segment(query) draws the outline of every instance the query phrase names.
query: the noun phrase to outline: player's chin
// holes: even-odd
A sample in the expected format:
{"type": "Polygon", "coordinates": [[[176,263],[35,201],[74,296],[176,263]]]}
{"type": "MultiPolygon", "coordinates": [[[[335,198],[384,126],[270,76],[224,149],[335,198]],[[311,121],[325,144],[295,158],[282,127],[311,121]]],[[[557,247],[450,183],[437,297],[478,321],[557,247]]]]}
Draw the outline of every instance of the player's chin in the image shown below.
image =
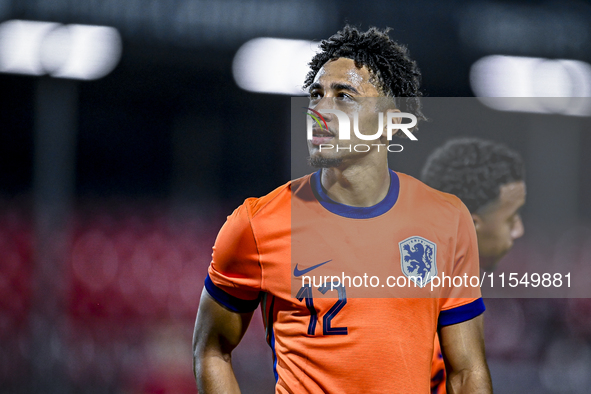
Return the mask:
{"type": "Polygon", "coordinates": [[[495,270],[498,265],[500,258],[482,258],[481,256],[480,261],[480,269],[483,271],[487,272],[491,272],[495,270]]]}
{"type": "Polygon", "coordinates": [[[314,145],[310,143],[308,145],[309,154],[311,158],[322,158],[331,159],[339,157],[341,152],[336,152],[336,150],[331,148],[320,145],[314,145]]]}
{"type": "Polygon", "coordinates": [[[512,248],[511,247],[500,250],[493,254],[488,256],[481,256],[480,261],[480,269],[489,272],[495,270],[502,259],[509,251],[512,248]]]}
{"type": "Polygon", "coordinates": [[[314,154],[312,152],[308,158],[308,164],[315,168],[326,168],[339,167],[342,163],[342,159],[338,157],[334,157],[330,155],[314,154]]]}

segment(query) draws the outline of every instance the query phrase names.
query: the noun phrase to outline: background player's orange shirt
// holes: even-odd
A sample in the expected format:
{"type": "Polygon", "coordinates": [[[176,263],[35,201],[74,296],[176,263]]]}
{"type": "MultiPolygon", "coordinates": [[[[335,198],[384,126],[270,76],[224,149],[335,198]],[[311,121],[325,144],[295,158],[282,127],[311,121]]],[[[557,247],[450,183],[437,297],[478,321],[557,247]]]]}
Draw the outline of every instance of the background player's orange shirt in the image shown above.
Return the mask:
{"type": "Polygon", "coordinates": [[[393,276],[403,276],[402,241],[413,238],[436,245],[436,255],[432,259],[439,272],[454,276],[479,275],[476,237],[471,217],[465,206],[454,196],[439,192],[406,175],[391,172],[391,184],[387,197],[374,207],[362,208],[344,206],[331,201],[322,190],[319,173],[293,181],[258,199],[248,199],[228,219],[217,238],[206,284],[207,291],[221,304],[236,312],[253,311],[261,301],[268,341],[273,350],[277,393],[429,393],[434,338],[438,324],[447,325],[471,319],[485,311],[478,289],[455,288],[437,289],[431,295],[427,285],[422,290],[422,298],[347,298],[352,289],[342,286],[333,290],[327,287],[303,286],[291,289],[301,276],[338,270],[342,262],[358,259],[360,269],[388,268],[393,276]],[[304,253],[295,252],[292,241],[302,235],[314,234],[304,253]],[[312,256],[313,261],[291,261],[303,255],[312,256]]]}

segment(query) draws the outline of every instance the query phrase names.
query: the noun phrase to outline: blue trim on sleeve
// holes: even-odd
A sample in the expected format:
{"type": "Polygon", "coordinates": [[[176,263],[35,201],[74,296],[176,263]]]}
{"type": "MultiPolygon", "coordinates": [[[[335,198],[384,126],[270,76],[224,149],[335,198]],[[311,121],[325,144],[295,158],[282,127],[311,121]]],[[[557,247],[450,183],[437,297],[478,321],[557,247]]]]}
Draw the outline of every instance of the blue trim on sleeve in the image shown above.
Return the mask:
{"type": "Polygon", "coordinates": [[[215,285],[207,274],[205,281],[205,287],[209,294],[219,303],[231,311],[238,313],[246,313],[253,312],[257,308],[260,301],[260,294],[255,300],[243,300],[227,293],[215,285]]]}
{"type": "Polygon", "coordinates": [[[446,326],[463,322],[471,319],[478,316],[486,310],[482,297],[470,303],[448,310],[441,311],[440,313],[438,322],[439,326],[446,326]]]}
{"type": "Polygon", "coordinates": [[[379,216],[390,210],[395,204],[398,198],[400,185],[398,176],[394,171],[390,170],[390,185],[387,196],[376,205],[369,207],[356,207],[338,203],[331,199],[326,193],[322,187],[321,182],[321,170],[311,175],[311,183],[312,189],[316,197],[322,206],[329,211],[337,215],[349,218],[358,219],[367,219],[379,216]]]}

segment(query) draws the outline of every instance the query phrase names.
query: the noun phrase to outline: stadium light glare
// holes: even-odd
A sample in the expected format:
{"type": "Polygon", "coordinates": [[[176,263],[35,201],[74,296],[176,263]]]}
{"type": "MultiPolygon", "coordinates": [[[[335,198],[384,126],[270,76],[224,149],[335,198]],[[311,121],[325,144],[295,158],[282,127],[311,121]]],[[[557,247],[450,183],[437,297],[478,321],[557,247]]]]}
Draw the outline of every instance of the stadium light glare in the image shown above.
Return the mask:
{"type": "Polygon", "coordinates": [[[63,25],[56,23],[13,20],[0,24],[0,72],[34,75],[48,74],[54,77],[87,80],[99,79],[111,72],[119,62],[122,48],[120,35],[115,28],[103,26],[77,25],[63,25]]]}
{"type": "Polygon", "coordinates": [[[582,61],[561,59],[551,59],[495,55],[491,55],[480,59],[472,65],[470,73],[470,82],[473,92],[485,105],[499,110],[525,112],[550,113],[561,113],[566,115],[585,116],[591,115],[591,99],[585,99],[591,97],[591,65],[582,61]],[[518,100],[511,100],[505,98],[529,98],[518,100]]]}
{"type": "Polygon", "coordinates": [[[302,84],[309,69],[307,64],[316,53],[319,43],[311,41],[273,38],[257,38],[247,42],[238,49],[233,61],[233,76],[238,86],[245,90],[254,92],[296,95],[303,95],[302,84]]]}
{"type": "Polygon", "coordinates": [[[39,53],[43,40],[47,33],[59,26],[58,23],[26,21],[20,20],[11,20],[0,24],[0,72],[34,75],[43,75],[45,72],[40,61],[39,53]]]}
{"type": "Polygon", "coordinates": [[[81,79],[88,80],[92,80],[100,78],[108,74],[113,70],[120,60],[122,47],[120,35],[115,28],[103,26],[69,25],[61,28],[68,30],[70,38],[70,54],[65,60],[62,66],[51,74],[55,77],[81,79]]]}

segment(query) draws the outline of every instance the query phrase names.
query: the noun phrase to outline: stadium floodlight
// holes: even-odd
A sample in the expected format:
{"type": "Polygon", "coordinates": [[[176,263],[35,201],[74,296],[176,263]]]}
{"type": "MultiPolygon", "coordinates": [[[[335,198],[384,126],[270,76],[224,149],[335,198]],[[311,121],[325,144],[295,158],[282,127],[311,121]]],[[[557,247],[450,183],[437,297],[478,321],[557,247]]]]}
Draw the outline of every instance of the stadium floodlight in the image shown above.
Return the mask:
{"type": "Polygon", "coordinates": [[[0,72],[34,75],[43,75],[45,72],[40,61],[39,51],[43,40],[47,33],[59,26],[59,23],[25,21],[21,20],[11,20],[0,24],[0,72]]]}
{"type": "Polygon", "coordinates": [[[103,26],[79,25],[63,25],[56,23],[13,20],[0,24],[0,72],[34,75],[48,74],[54,77],[87,80],[98,79],[110,73],[119,62],[122,48],[120,35],[115,28],[103,26]]]}
{"type": "Polygon", "coordinates": [[[92,80],[100,78],[111,72],[118,63],[121,56],[121,39],[116,29],[104,26],[68,25],[55,30],[45,39],[53,44],[45,46],[42,58],[45,64],[62,65],[55,67],[52,72],[50,67],[45,66],[53,77],[92,80]],[[53,58],[52,54],[60,54],[53,58]],[[54,35],[56,39],[50,40],[54,35]]]}
{"type": "Polygon", "coordinates": [[[309,69],[307,64],[316,53],[319,43],[311,41],[273,38],[257,38],[247,42],[238,49],[233,61],[233,75],[238,86],[245,90],[254,92],[296,95],[303,95],[302,84],[309,69]]]}
{"type": "Polygon", "coordinates": [[[500,110],[526,112],[551,113],[561,113],[566,115],[585,116],[591,116],[591,65],[585,62],[574,60],[491,55],[480,59],[472,65],[470,73],[470,84],[475,95],[487,106],[500,110]],[[527,98],[518,100],[511,100],[506,98],[527,98]]]}

